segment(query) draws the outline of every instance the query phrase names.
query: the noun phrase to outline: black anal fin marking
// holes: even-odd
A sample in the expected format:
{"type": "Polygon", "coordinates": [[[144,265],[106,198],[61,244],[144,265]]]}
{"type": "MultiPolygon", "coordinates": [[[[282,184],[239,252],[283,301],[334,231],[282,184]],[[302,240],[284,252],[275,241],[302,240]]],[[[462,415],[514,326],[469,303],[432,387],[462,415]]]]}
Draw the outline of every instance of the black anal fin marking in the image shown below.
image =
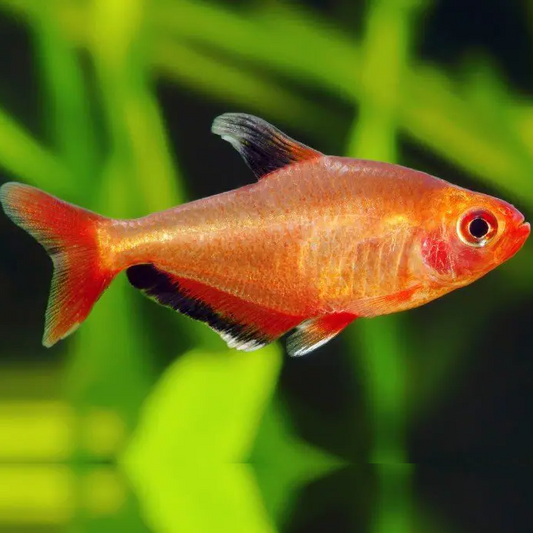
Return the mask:
{"type": "Polygon", "coordinates": [[[232,144],[238,151],[257,177],[261,178],[272,172],[294,163],[302,161],[316,159],[323,156],[323,154],[291,138],[272,125],[262,119],[251,115],[240,113],[227,113],[215,118],[212,127],[212,132],[218,135],[232,144]]]}
{"type": "Polygon", "coordinates": [[[246,351],[256,350],[272,342],[302,322],[303,318],[280,313],[243,300],[196,281],[177,277],[161,270],[150,264],[132,266],[126,270],[130,283],[150,298],[187,316],[205,323],[221,335],[230,347],[246,351]]]}

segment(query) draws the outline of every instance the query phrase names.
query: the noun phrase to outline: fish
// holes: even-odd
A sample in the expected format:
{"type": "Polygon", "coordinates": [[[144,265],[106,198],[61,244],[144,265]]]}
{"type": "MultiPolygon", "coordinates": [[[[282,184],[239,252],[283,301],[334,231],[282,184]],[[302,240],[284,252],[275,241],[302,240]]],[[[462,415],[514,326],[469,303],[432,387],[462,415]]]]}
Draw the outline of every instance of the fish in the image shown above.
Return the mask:
{"type": "Polygon", "coordinates": [[[287,352],[299,357],[325,344],[358,318],[370,318],[418,307],[477,280],[516,254],[530,235],[530,227],[521,212],[504,200],[466,189],[420,171],[389,163],[326,155],[295,140],[261,118],[241,113],[226,113],[214,119],[212,131],[234,146],[259,180],[251,184],[133,220],[110,219],[59,199],[31,186],[10,181],[0,188],[0,201],[7,216],[36,239],[52,258],[54,269],[42,343],[48,348],[77,329],[114,278],[124,270],[131,285],[158,303],[208,325],[222,337],[230,348],[248,351],[259,349],[288,333],[287,352]]]}

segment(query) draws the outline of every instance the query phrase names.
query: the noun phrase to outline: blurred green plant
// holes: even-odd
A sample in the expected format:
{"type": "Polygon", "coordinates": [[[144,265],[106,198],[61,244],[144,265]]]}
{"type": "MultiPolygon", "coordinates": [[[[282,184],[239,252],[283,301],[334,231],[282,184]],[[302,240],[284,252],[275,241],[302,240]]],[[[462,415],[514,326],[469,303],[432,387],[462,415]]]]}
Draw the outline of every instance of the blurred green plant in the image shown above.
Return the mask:
{"type": "Polygon", "coordinates": [[[252,357],[232,351],[208,353],[202,350],[194,350],[180,357],[166,372],[145,404],[136,434],[122,461],[145,505],[144,510],[147,522],[157,531],[187,531],[193,533],[214,530],[228,532],[241,530],[267,533],[273,530],[262,506],[260,497],[250,467],[241,463],[249,452],[256,432],[260,416],[269,400],[281,362],[281,351],[273,346],[263,351],[263,357],[252,357]]]}
{"type": "Polygon", "coordinates": [[[267,419],[269,426],[260,428],[266,435],[253,450],[262,415],[268,406],[282,361],[282,351],[273,345],[261,351],[261,357],[251,357],[247,353],[194,350],[183,355],[167,370],[144,406],[137,431],[122,461],[145,505],[146,518],[156,531],[186,531],[192,533],[216,530],[221,532],[246,531],[273,531],[274,526],[267,517],[251,466],[246,463],[251,459],[265,482],[260,484],[263,490],[270,484],[273,490],[266,490],[270,516],[281,517],[295,487],[340,465],[338,461],[302,443],[285,432],[283,422],[272,413],[267,419]],[[176,520],[176,509],[180,511],[180,520],[176,520]]]}

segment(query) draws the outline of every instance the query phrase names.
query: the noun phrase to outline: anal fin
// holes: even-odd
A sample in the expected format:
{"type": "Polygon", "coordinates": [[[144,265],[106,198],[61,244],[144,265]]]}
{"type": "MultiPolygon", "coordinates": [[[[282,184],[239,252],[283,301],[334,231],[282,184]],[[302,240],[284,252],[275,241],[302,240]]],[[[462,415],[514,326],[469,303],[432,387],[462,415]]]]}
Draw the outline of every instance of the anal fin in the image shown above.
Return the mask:
{"type": "Polygon", "coordinates": [[[246,351],[258,349],[272,342],[301,323],[304,318],[285,314],[248,302],[242,299],[196,281],[178,277],[163,271],[150,264],[131,266],[126,272],[131,284],[140,290],[147,296],[161,304],[197,320],[204,322],[221,335],[230,347],[246,351]]]}
{"type": "Polygon", "coordinates": [[[307,320],[297,327],[296,331],[289,337],[287,345],[287,350],[290,356],[302,356],[312,351],[326,343],[341,332],[347,326],[358,317],[350,313],[335,313],[312,318],[307,320]]]}

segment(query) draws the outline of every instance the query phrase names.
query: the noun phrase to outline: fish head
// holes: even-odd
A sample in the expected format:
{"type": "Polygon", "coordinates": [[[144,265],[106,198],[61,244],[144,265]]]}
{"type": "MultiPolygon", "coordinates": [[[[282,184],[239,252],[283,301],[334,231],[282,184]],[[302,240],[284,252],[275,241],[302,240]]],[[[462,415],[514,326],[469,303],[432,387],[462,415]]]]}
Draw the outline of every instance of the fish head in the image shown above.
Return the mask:
{"type": "Polygon", "coordinates": [[[509,203],[491,196],[453,187],[444,190],[437,200],[428,204],[432,214],[426,217],[425,227],[422,232],[420,249],[423,263],[432,279],[442,285],[448,285],[455,288],[469,284],[487,273],[512,257],[520,250],[530,234],[530,224],[526,222],[522,213],[509,203]]]}

